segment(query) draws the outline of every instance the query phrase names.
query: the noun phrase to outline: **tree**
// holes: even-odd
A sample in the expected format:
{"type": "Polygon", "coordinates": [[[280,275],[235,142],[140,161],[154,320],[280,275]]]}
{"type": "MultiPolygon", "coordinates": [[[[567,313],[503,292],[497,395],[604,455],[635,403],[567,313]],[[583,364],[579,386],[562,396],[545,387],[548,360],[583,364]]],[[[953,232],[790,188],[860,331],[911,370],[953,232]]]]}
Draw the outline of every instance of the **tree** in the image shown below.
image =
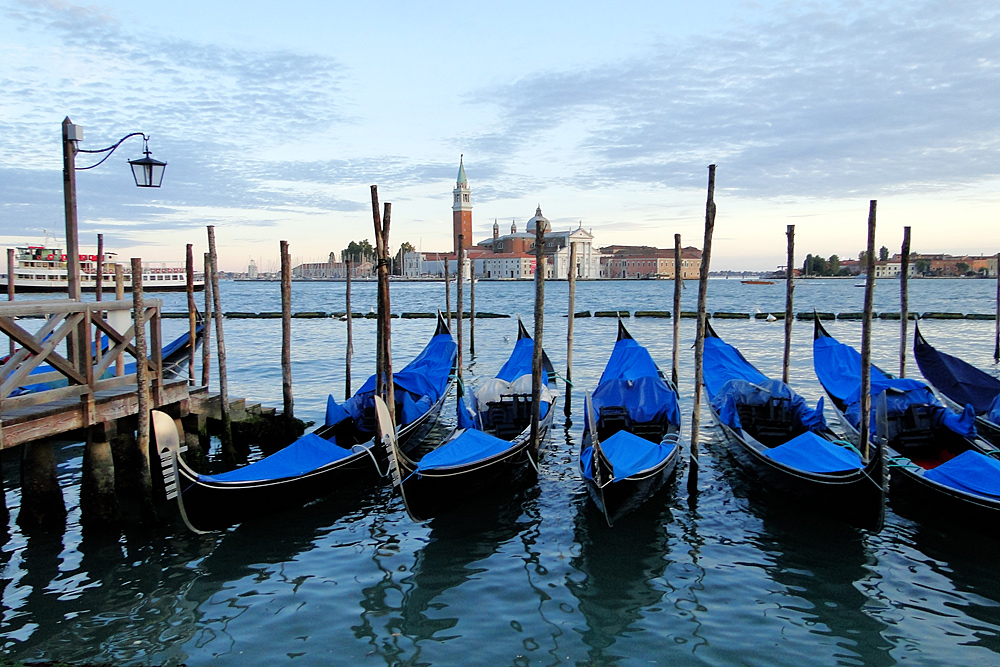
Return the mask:
{"type": "Polygon", "coordinates": [[[883,246],[879,249],[879,261],[888,261],[889,257],[889,251],[887,247],[883,246]]]}
{"type": "Polygon", "coordinates": [[[925,259],[916,259],[914,262],[915,269],[917,273],[921,274],[925,274],[929,271],[930,265],[929,261],[925,259]]]}
{"type": "Polygon", "coordinates": [[[375,259],[375,250],[367,239],[361,242],[351,241],[348,246],[341,253],[342,260],[345,261],[349,260],[356,263],[375,259]]]}
{"type": "Polygon", "coordinates": [[[958,262],[955,266],[956,271],[961,275],[965,274],[970,271],[970,266],[964,262],[958,262]]]}
{"type": "Polygon", "coordinates": [[[828,261],[828,265],[829,275],[837,275],[840,271],[840,261],[838,255],[834,254],[835,255],[831,255],[828,261]]]}

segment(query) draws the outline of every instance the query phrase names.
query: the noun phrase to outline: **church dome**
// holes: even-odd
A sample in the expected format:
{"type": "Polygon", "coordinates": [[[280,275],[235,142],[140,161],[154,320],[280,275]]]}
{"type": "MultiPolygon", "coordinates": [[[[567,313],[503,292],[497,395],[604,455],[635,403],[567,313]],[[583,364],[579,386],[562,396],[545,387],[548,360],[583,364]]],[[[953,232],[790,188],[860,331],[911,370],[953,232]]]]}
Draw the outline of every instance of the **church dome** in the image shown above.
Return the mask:
{"type": "Polygon", "coordinates": [[[541,224],[543,231],[547,232],[551,231],[551,224],[548,219],[543,216],[540,205],[536,209],[535,216],[528,221],[526,231],[530,233],[536,233],[536,228],[538,224],[541,224]]]}

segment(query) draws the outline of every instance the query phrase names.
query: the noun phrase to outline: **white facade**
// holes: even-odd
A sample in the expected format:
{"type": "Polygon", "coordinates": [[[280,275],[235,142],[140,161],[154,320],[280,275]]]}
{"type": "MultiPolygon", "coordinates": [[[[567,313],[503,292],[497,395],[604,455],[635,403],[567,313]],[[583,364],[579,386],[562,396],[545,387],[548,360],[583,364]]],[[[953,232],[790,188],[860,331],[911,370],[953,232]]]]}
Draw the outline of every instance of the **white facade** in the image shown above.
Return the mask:
{"type": "Polygon", "coordinates": [[[534,276],[535,258],[527,256],[491,254],[477,258],[477,277],[485,279],[519,279],[530,278],[534,276]]]}

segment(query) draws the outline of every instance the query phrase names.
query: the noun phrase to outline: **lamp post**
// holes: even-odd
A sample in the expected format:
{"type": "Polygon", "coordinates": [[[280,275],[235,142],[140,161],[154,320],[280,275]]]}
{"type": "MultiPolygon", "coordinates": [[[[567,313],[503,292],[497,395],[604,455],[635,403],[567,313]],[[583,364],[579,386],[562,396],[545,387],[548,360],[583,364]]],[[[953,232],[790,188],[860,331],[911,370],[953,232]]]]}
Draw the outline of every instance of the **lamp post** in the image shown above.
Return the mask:
{"type": "MultiPolygon", "coordinates": [[[[62,124],[64,196],[66,249],[68,263],[67,268],[68,298],[79,301],[81,296],[76,185],[76,166],[75,161],[77,153],[104,154],[102,158],[93,165],[79,168],[80,171],[94,168],[103,163],[123,142],[132,137],[141,136],[144,142],[144,157],[129,161],[137,187],[160,187],[165,169],[166,163],[151,158],[148,146],[148,137],[140,132],[134,132],[126,135],[112,146],[96,150],[81,149],[78,145],[83,139],[83,127],[73,124],[67,115],[62,124]]],[[[78,366],[82,369],[88,362],[84,351],[77,346],[75,336],[71,335],[67,341],[69,358],[77,360],[78,366]]],[[[103,267],[103,256],[99,260],[99,266],[103,267]]]]}

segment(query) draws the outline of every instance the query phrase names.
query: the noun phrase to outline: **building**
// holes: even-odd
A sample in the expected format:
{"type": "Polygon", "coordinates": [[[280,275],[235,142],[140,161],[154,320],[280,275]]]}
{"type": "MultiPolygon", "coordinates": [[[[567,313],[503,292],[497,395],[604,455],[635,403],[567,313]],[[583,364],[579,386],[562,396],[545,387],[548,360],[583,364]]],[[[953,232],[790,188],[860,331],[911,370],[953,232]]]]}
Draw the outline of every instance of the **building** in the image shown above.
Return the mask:
{"type": "MultiPolygon", "coordinates": [[[[536,227],[542,221],[551,228],[551,223],[543,216],[540,206],[536,208],[535,216],[528,220],[524,232],[518,232],[516,221],[512,221],[510,233],[503,236],[499,235],[499,223],[494,221],[493,236],[478,243],[474,254],[470,252],[477,260],[477,274],[484,278],[510,278],[513,262],[504,262],[504,258],[530,256],[534,267],[536,227]],[[482,273],[478,273],[480,260],[482,260],[482,273]]],[[[593,235],[583,228],[581,223],[576,229],[560,231],[548,231],[545,236],[546,279],[567,279],[571,270],[569,266],[571,245],[575,245],[577,252],[575,272],[577,278],[588,279],[599,277],[600,261],[593,248],[593,235]]],[[[532,273],[521,277],[533,277],[532,273]]]]}
{"type": "MultiPolygon", "coordinates": [[[[292,268],[292,279],[315,280],[346,279],[346,264],[336,260],[336,253],[330,252],[327,262],[309,263],[303,263],[292,268]]],[[[351,276],[359,278],[366,278],[372,276],[374,265],[369,261],[364,261],[359,263],[355,262],[351,264],[351,276]]]]}
{"type": "MultiPolygon", "coordinates": [[[[631,246],[615,245],[600,248],[601,262],[601,277],[616,279],[675,279],[675,249],[662,249],[650,246],[631,246]]],[[[681,249],[681,262],[680,275],[683,280],[699,278],[702,252],[691,245],[681,249]]]]}
{"type": "Polygon", "coordinates": [[[462,246],[466,249],[473,247],[471,192],[464,168],[464,154],[460,158],[460,166],[455,188],[453,192],[453,252],[457,257],[459,246],[459,236],[462,236],[462,246]]]}

